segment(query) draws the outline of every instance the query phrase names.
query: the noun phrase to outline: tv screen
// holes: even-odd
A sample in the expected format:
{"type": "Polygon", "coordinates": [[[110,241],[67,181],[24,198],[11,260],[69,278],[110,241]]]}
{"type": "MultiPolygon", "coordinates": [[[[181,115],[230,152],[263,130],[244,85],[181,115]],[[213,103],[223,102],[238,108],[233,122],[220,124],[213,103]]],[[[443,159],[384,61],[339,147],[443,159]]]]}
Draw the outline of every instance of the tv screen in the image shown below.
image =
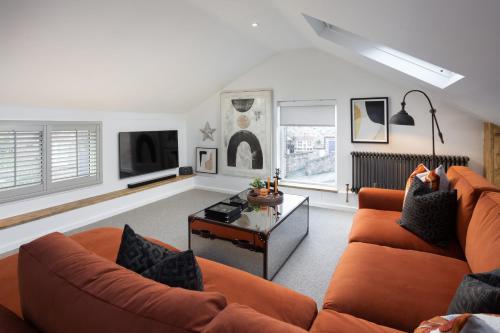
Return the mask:
{"type": "Polygon", "coordinates": [[[154,172],[178,167],[178,139],[176,130],[169,131],[156,131],[134,132],[119,132],[119,152],[120,178],[125,178],[154,172]]]}

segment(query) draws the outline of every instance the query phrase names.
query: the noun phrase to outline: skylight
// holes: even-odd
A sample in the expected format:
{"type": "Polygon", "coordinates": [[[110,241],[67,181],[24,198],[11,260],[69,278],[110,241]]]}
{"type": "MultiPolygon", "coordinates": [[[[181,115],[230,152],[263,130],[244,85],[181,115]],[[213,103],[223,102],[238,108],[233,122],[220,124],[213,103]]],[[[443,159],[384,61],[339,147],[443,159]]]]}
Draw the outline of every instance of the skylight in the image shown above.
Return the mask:
{"type": "Polygon", "coordinates": [[[340,45],[358,53],[368,58],[411,76],[430,84],[443,89],[465,77],[464,76],[407,54],[383,45],[376,43],[326,22],[310,16],[303,14],[307,21],[319,36],[336,44],[340,45]]]}

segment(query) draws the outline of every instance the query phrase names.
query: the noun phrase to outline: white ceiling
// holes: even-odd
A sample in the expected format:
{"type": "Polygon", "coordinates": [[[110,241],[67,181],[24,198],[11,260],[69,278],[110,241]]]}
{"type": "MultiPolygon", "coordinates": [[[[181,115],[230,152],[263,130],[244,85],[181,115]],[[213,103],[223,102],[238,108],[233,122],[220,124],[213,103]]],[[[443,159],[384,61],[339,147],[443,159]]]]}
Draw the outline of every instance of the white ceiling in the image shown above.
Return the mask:
{"type": "Polygon", "coordinates": [[[124,0],[0,0],[0,104],[6,104],[122,111],[181,112],[192,108],[228,83],[275,53],[297,48],[316,47],[364,68],[404,87],[421,88],[459,108],[472,113],[483,119],[500,123],[500,0],[305,0],[124,0]],[[364,37],[464,75],[464,79],[443,90],[434,87],[367,59],[318,37],[304,19],[302,13],[313,16],[364,37]],[[251,22],[259,22],[259,28],[251,28],[251,22]]]}

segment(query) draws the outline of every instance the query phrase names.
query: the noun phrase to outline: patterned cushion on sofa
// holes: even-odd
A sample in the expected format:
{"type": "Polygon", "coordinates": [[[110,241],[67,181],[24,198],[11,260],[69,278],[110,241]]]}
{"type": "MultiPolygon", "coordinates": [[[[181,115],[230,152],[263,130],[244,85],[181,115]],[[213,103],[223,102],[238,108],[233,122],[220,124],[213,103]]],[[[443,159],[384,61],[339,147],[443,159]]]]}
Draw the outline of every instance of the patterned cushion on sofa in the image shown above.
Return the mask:
{"type": "Polygon", "coordinates": [[[500,269],[495,270],[487,273],[470,274],[466,275],[458,288],[452,301],[448,309],[448,314],[465,313],[495,313],[500,314],[500,269]]]}
{"type": "Polygon", "coordinates": [[[202,274],[195,257],[191,250],[183,252],[174,252],[154,243],[135,233],[129,225],[125,225],[119,250],[116,263],[145,277],[172,287],[179,287],[199,291],[203,290],[202,274]]]}
{"type": "Polygon", "coordinates": [[[439,246],[446,247],[450,238],[453,233],[455,221],[457,200],[456,191],[434,191],[423,183],[418,177],[415,177],[409,190],[403,208],[401,218],[398,222],[401,226],[428,242],[439,246]]]}

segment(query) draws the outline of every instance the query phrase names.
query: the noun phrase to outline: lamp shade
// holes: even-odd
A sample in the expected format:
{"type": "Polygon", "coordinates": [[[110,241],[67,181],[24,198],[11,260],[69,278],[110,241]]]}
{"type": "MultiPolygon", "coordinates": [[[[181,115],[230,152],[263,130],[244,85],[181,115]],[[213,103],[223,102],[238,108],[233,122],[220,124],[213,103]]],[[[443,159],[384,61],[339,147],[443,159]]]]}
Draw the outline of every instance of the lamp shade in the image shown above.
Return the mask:
{"type": "Polygon", "coordinates": [[[399,125],[414,126],[415,124],[413,117],[408,114],[403,108],[401,111],[394,115],[390,118],[390,123],[393,124],[399,125]]]}

